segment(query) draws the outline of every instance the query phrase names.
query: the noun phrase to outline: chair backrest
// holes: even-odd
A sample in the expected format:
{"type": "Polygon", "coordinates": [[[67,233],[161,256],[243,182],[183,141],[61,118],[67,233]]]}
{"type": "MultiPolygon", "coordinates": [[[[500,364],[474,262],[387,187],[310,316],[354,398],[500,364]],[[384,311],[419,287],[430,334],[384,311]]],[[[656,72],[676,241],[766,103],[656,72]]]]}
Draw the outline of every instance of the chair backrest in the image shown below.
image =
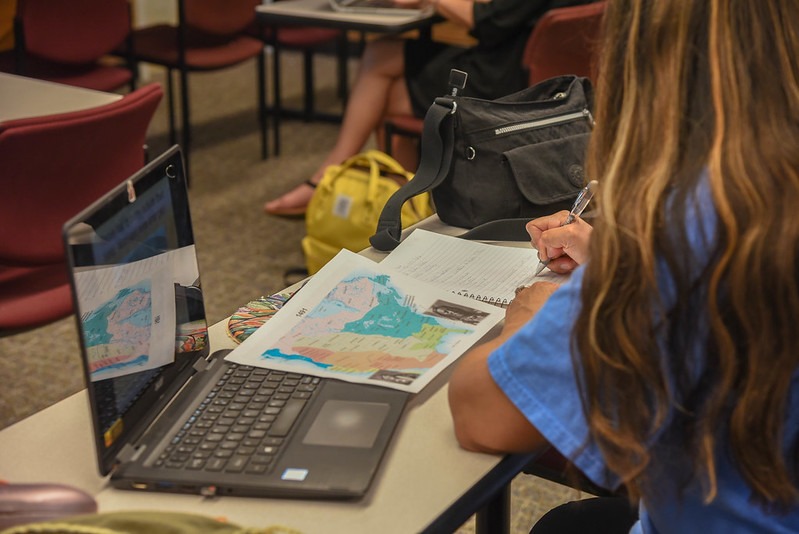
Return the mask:
{"type": "Polygon", "coordinates": [[[22,34],[25,52],[56,63],[75,64],[85,64],[94,62],[123,44],[131,30],[130,9],[127,0],[18,0],[17,21],[22,34]]]}
{"type": "Polygon", "coordinates": [[[0,265],[34,265],[64,261],[61,233],[64,222],[144,166],[144,145],[147,128],[163,94],[160,84],[150,84],[124,96],[111,104],[75,112],[17,120],[0,123],[0,265]]]}
{"type": "Polygon", "coordinates": [[[605,1],[588,4],[552,9],[545,13],[536,24],[528,40],[523,57],[523,65],[528,68],[530,85],[555,76],[573,74],[593,79],[595,65],[594,54],[601,32],[601,22],[605,7],[605,1]]]}
{"type": "Polygon", "coordinates": [[[263,2],[259,0],[180,0],[183,19],[188,26],[210,34],[219,35],[230,35],[244,32],[254,23],[256,14],[255,7],[263,2]]]}

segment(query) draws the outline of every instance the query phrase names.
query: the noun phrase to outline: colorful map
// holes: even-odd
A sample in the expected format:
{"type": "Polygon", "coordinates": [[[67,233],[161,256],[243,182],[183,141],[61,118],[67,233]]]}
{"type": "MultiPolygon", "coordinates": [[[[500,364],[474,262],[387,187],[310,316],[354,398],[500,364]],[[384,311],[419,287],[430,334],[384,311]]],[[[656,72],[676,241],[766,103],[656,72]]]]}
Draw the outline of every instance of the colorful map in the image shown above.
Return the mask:
{"type": "Polygon", "coordinates": [[[412,298],[405,298],[386,275],[357,274],[335,287],[319,305],[305,315],[304,320],[298,324],[272,348],[262,353],[266,359],[301,360],[327,370],[369,377],[379,373],[377,379],[384,379],[383,371],[390,369],[408,378],[415,376],[439,363],[451,349],[448,344],[454,334],[461,335],[471,333],[473,329],[423,313],[414,306],[412,298]]]}
{"type": "Polygon", "coordinates": [[[120,370],[147,366],[149,359],[151,328],[153,317],[150,280],[144,280],[135,285],[122,289],[112,298],[100,306],[85,314],[82,319],[87,353],[89,357],[92,380],[100,380],[110,373],[118,374],[120,370]]]}
{"type": "Polygon", "coordinates": [[[343,250],[289,300],[272,318],[243,342],[227,359],[242,364],[335,378],[417,392],[439,372],[478,340],[502,318],[502,310],[416,281],[402,274],[381,269],[377,263],[343,250]]]}

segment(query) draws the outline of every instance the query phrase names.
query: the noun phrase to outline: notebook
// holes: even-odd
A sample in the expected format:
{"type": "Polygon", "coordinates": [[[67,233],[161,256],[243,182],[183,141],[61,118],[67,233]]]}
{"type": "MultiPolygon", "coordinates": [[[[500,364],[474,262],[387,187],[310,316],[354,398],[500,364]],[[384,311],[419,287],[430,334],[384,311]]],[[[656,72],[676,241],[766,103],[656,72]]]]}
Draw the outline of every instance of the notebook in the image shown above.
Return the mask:
{"type": "Polygon", "coordinates": [[[399,7],[394,4],[393,0],[329,0],[330,5],[333,10],[337,12],[385,14],[392,15],[422,15],[428,11],[418,8],[411,8],[399,7]]]}
{"type": "Polygon", "coordinates": [[[381,262],[382,266],[399,271],[420,281],[431,283],[439,288],[504,308],[508,307],[515,297],[516,289],[541,280],[561,284],[568,280],[568,276],[557,274],[548,269],[535,276],[534,269],[538,261],[538,252],[527,243],[519,242],[517,246],[503,246],[475,241],[428,231],[418,227],[407,237],[381,262]]]}
{"type": "Polygon", "coordinates": [[[237,365],[223,359],[228,350],[211,353],[181,153],[176,145],[65,224],[63,234],[68,259],[100,472],[118,489],[214,495],[353,499],[363,496],[368,489],[408,400],[408,393],[385,388],[237,365]]]}

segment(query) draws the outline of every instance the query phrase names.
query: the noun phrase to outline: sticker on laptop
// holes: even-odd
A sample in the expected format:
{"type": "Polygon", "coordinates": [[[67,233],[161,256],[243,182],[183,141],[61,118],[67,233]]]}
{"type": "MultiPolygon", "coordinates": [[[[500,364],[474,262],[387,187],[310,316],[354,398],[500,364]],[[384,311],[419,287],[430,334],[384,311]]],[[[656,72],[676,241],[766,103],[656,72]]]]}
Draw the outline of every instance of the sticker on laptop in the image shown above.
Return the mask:
{"type": "Polygon", "coordinates": [[[281,479],[287,481],[304,481],[306,478],[309,472],[307,469],[295,468],[286,468],[281,477],[281,479]]]}

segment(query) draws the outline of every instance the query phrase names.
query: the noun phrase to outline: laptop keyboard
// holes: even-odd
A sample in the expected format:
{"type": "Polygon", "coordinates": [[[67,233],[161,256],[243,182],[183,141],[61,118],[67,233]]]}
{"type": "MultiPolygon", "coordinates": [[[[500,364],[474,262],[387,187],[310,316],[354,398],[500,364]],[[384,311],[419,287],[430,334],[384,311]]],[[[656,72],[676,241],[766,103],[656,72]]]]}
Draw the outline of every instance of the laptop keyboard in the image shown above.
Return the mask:
{"type": "Polygon", "coordinates": [[[212,390],[175,436],[156,461],[155,465],[169,468],[234,473],[263,474],[271,471],[285,439],[303,408],[316,392],[321,380],[317,377],[240,365],[231,364],[212,390]]]}

